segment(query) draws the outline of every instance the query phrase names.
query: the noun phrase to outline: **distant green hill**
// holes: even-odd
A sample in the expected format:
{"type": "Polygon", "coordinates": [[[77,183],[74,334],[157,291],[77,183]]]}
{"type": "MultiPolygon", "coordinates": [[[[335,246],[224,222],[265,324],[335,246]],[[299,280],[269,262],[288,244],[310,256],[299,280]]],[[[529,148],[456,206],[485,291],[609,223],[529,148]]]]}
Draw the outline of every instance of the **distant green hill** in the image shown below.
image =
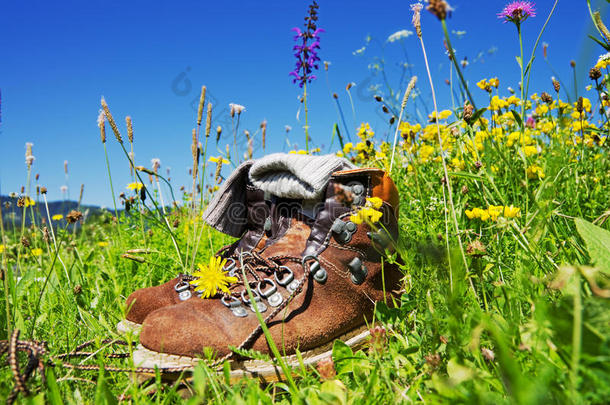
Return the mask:
{"type": "MultiPolygon", "coordinates": [[[[52,201],[48,203],[49,213],[52,218],[55,215],[63,215],[64,217],[72,210],[79,210],[83,213],[85,220],[93,218],[103,214],[106,210],[98,206],[86,205],[80,205],[75,201],[52,201]]],[[[0,196],[0,202],[2,205],[2,219],[5,226],[10,227],[14,224],[21,227],[23,208],[17,207],[17,198],[13,198],[8,196],[0,196]]],[[[42,199],[33,205],[34,218],[37,224],[43,223],[42,218],[48,223],[46,208],[42,199]]],[[[26,210],[26,225],[30,225],[32,221],[31,207],[26,210]]]]}

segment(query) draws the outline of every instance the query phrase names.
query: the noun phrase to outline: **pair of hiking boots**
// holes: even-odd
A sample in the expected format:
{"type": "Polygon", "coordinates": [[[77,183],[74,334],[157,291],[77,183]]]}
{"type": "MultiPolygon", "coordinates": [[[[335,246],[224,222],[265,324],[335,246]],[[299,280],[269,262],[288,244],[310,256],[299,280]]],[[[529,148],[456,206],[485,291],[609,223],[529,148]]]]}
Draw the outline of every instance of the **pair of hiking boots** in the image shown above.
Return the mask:
{"type": "Polygon", "coordinates": [[[194,366],[207,348],[211,348],[220,360],[231,359],[232,373],[238,376],[244,373],[268,378],[279,375],[276,367],[259,360],[242,360],[235,353],[235,349],[252,349],[265,353],[271,352],[255,312],[255,307],[261,313],[273,339],[289,365],[313,364],[328,355],[334,339],[340,338],[350,345],[365,344],[369,334],[366,322],[371,321],[375,303],[399,287],[401,275],[396,265],[382,259],[398,239],[398,192],[393,182],[383,170],[370,168],[355,168],[348,161],[332,156],[312,156],[275,154],[242,164],[227,180],[210,203],[204,215],[205,221],[220,231],[241,238],[216,254],[224,264],[223,272],[232,278],[227,291],[220,291],[203,300],[192,284],[194,277],[182,275],[160,286],[137,290],[128,297],[126,319],[117,326],[123,332],[141,327],[139,348],[134,352],[134,365],[168,370],[194,366]],[[246,282],[250,287],[252,297],[247,293],[246,282]],[[294,356],[298,349],[301,359],[294,356]]]}

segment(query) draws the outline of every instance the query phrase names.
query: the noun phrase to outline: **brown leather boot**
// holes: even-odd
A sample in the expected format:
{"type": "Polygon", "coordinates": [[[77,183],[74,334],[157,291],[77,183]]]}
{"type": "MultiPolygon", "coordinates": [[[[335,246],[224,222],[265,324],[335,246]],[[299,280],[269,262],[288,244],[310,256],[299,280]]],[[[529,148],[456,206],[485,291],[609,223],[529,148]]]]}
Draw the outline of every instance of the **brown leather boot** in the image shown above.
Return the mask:
{"type": "Polygon", "coordinates": [[[158,367],[170,372],[176,367],[193,366],[202,355],[205,348],[213,348],[221,361],[230,359],[234,375],[249,374],[271,378],[279,372],[273,365],[256,360],[241,360],[230,350],[229,346],[271,353],[243,283],[249,284],[254,294],[256,305],[264,318],[273,339],[289,364],[295,366],[299,364],[294,353],[298,347],[306,364],[311,364],[328,355],[334,339],[339,338],[351,346],[363,343],[368,336],[367,319],[371,319],[376,301],[385,300],[391,291],[399,288],[401,274],[395,264],[382,263],[385,250],[391,250],[398,237],[398,192],[392,180],[380,169],[354,169],[334,173],[329,181],[324,198],[318,206],[314,222],[303,217],[292,217],[290,226],[281,239],[243,261],[247,282],[239,272],[240,281],[230,286],[230,293],[203,300],[192,299],[173,306],[159,309],[149,314],[143,324],[140,340],[141,345],[134,353],[134,364],[144,367],[158,367]],[[367,219],[379,220],[372,225],[367,219]]]}
{"type": "MultiPolygon", "coordinates": [[[[268,239],[276,240],[277,236],[272,231],[270,216],[272,203],[269,196],[265,197],[265,192],[253,186],[248,177],[248,172],[253,162],[249,161],[239,167],[218,192],[204,216],[205,220],[212,226],[232,236],[241,237],[233,243],[219,250],[215,255],[228,259],[226,266],[227,271],[236,269],[236,260],[239,253],[256,251],[261,249],[265,246],[268,239]],[[210,220],[208,212],[213,211],[214,207],[222,202],[224,196],[236,190],[244,190],[241,200],[227,209],[233,217],[242,220],[232,221],[230,230],[217,221],[210,220]]],[[[124,334],[129,332],[137,333],[147,315],[157,309],[180,303],[198,295],[189,283],[194,277],[185,274],[181,274],[165,283],[158,286],[143,288],[135,291],[126,299],[127,317],[117,324],[117,331],[124,334]]]]}

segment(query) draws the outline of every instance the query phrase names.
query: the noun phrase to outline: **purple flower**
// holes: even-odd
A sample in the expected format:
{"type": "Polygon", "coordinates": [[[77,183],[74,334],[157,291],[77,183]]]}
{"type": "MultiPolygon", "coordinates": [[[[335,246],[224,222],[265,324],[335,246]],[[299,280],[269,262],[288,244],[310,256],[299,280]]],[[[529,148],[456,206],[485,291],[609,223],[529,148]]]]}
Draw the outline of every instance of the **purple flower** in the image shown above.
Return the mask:
{"type": "Polygon", "coordinates": [[[501,13],[498,14],[498,18],[503,19],[505,23],[508,22],[512,22],[518,25],[524,21],[529,17],[536,17],[536,12],[534,4],[528,1],[515,1],[505,6],[501,13]]]}
{"type": "Polygon", "coordinates": [[[294,55],[297,61],[294,70],[288,74],[294,77],[293,83],[299,83],[299,86],[302,87],[317,77],[311,73],[319,68],[318,61],[319,63],[318,51],[320,48],[320,41],[319,34],[325,30],[317,28],[316,22],[318,18],[317,13],[318,6],[315,0],[309,7],[308,15],[305,19],[305,30],[303,31],[296,27],[292,29],[296,34],[293,40],[297,43],[293,47],[294,55]]]}

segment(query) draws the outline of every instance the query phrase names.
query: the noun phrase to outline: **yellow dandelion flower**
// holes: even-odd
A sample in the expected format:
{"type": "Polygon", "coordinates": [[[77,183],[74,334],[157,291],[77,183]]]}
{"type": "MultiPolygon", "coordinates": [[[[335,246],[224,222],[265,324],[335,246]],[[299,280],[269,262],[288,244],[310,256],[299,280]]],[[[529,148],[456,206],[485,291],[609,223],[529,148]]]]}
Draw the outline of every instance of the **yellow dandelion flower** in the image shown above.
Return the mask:
{"type": "Polygon", "coordinates": [[[96,244],[100,247],[107,247],[109,244],[109,242],[105,241],[101,241],[96,244]]]}
{"type": "Polygon", "coordinates": [[[34,256],[38,256],[42,255],[43,251],[41,248],[35,248],[31,250],[31,254],[34,256]]]}
{"type": "Polygon", "coordinates": [[[228,160],[223,158],[222,156],[217,156],[219,157],[210,157],[208,161],[214,163],[219,163],[221,160],[223,164],[228,164],[230,163],[228,160]]]}
{"type": "Polygon", "coordinates": [[[225,258],[211,256],[208,265],[199,264],[199,270],[193,273],[196,279],[190,282],[190,284],[194,285],[196,291],[202,291],[201,297],[205,299],[216,295],[219,290],[224,292],[229,293],[228,285],[238,281],[237,277],[227,276],[227,272],[222,270],[227,262],[225,258]]]}
{"type": "Polygon", "coordinates": [[[130,183],[127,185],[127,189],[132,190],[139,191],[142,189],[143,185],[142,183],[136,182],[134,183],[130,183]]]}
{"type": "Polygon", "coordinates": [[[53,215],[52,218],[53,221],[59,221],[63,219],[63,215],[61,214],[55,214],[57,215],[53,215]]]}
{"type": "Polygon", "coordinates": [[[0,253],[3,253],[5,249],[4,245],[0,244],[0,253]]]}

